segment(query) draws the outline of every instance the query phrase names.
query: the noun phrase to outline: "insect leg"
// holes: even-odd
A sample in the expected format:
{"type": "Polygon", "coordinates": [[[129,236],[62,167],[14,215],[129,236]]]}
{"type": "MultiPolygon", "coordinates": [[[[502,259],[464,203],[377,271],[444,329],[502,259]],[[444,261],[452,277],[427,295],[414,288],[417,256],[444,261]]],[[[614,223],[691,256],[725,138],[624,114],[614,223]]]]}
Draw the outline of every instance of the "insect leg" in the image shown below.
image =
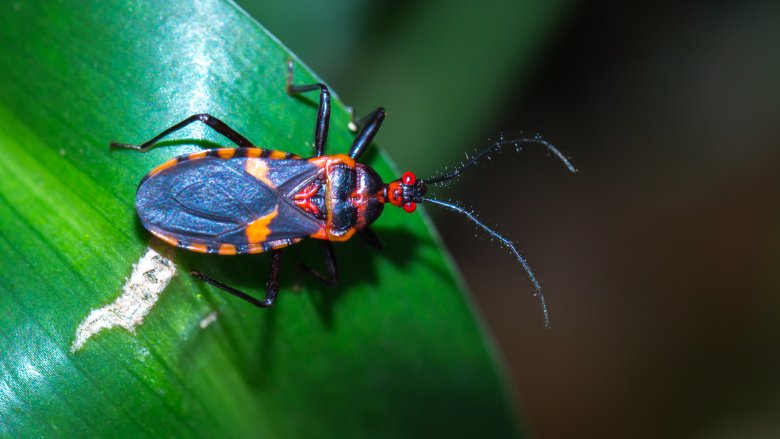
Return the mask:
{"type": "Polygon", "coordinates": [[[358,235],[367,243],[373,247],[378,250],[382,250],[384,248],[384,244],[380,238],[370,227],[367,227],[362,229],[358,230],[358,235]]]}
{"type": "Polygon", "coordinates": [[[256,147],[249,140],[219,119],[209,114],[204,113],[193,115],[168,128],[149,140],[140,145],[129,144],[116,142],[110,142],[111,148],[121,148],[134,149],[144,153],[154,146],[160,139],[181,129],[195,122],[199,121],[209,126],[239,146],[245,148],[256,147]]]}
{"type": "Polygon", "coordinates": [[[354,140],[348,155],[353,159],[357,160],[371,143],[374,137],[380,128],[385,116],[385,109],[379,106],[374,112],[367,116],[351,123],[357,128],[359,127],[359,131],[354,140]]]}
{"type": "Polygon", "coordinates": [[[301,265],[301,270],[309,274],[318,280],[330,287],[335,287],[339,281],[337,260],[336,259],[333,247],[332,242],[328,241],[321,241],[321,250],[323,258],[328,275],[326,276],[304,265],[301,265]]]}
{"type": "Polygon", "coordinates": [[[314,144],[315,156],[322,156],[327,138],[329,126],[330,112],[330,93],[328,87],[321,83],[302,85],[293,85],[293,74],[294,66],[292,60],[288,60],[288,70],[287,75],[286,90],[289,95],[293,95],[320,89],[320,99],[316,124],[315,129],[315,137],[314,144]]]}
{"type": "Polygon", "coordinates": [[[258,307],[271,307],[274,303],[279,290],[279,275],[281,264],[282,250],[272,250],[272,260],[269,278],[267,285],[266,296],[264,300],[260,300],[214,279],[198,271],[192,271],[191,275],[218,288],[226,292],[244,300],[258,307]]]}

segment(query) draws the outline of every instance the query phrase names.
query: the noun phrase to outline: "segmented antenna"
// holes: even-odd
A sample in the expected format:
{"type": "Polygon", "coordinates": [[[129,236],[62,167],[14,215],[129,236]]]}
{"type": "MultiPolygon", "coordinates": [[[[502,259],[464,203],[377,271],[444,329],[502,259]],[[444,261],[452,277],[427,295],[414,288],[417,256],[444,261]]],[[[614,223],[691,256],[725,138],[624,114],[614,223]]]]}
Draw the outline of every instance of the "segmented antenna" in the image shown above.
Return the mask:
{"type": "Polygon", "coordinates": [[[576,173],[577,171],[569,161],[555,146],[543,139],[537,137],[506,140],[502,137],[473,157],[465,164],[451,172],[442,176],[421,180],[421,183],[426,185],[440,183],[454,178],[473,166],[482,158],[498,150],[507,145],[513,145],[519,150],[521,144],[538,144],[543,146],[560,159],[563,163],[571,172],[576,173]]]}
{"type": "MultiPolygon", "coordinates": [[[[496,232],[480,221],[470,212],[457,205],[430,198],[422,198],[423,202],[425,202],[439,205],[464,215],[493,237],[497,239],[508,248],[524,268],[536,290],[534,294],[539,300],[543,313],[546,328],[550,329],[550,319],[547,304],[539,283],[526,260],[516,248],[513,242],[496,232]]],[[[573,170],[574,168],[561,156],[565,163],[573,170]]],[[[470,163],[467,167],[474,163],[470,163]]]]}

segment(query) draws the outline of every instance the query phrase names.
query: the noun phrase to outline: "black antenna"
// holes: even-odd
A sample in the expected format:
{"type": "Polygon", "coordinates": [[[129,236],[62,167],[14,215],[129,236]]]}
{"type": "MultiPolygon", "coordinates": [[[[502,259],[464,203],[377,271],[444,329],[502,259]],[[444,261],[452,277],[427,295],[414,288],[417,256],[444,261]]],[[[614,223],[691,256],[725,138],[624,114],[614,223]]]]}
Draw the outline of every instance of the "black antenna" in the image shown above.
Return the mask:
{"type": "MultiPolygon", "coordinates": [[[[439,205],[463,214],[493,237],[497,239],[509,249],[524,268],[536,290],[534,294],[539,299],[543,314],[546,328],[550,329],[550,319],[547,304],[539,283],[526,260],[515,247],[514,243],[490,228],[480,221],[470,212],[457,205],[429,198],[422,198],[423,202],[427,202],[439,205]]],[[[567,160],[563,159],[568,166],[573,169],[567,160]]],[[[474,163],[470,163],[467,167],[474,163]]]]}
{"type": "Polygon", "coordinates": [[[562,161],[571,172],[576,173],[577,171],[569,161],[555,146],[543,139],[538,137],[528,138],[524,138],[509,140],[504,140],[502,134],[501,138],[469,160],[467,163],[456,169],[452,172],[442,176],[420,180],[421,184],[437,184],[449,180],[458,176],[462,173],[476,164],[479,160],[493,152],[498,150],[507,145],[513,145],[519,152],[521,144],[539,144],[545,147],[562,161]]]}

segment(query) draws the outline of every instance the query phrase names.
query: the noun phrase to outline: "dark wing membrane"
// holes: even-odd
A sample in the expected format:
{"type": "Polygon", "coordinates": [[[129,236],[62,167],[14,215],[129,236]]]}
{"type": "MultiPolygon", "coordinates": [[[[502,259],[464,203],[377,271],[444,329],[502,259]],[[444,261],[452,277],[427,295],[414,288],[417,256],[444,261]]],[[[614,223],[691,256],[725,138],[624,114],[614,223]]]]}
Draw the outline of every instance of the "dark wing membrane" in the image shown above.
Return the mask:
{"type": "Polygon", "coordinates": [[[317,169],[304,160],[270,160],[254,158],[242,158],[222,159],[214,157],[203,157],[198,159],[182,161],[145,179],[138,188],[136,206],[141,221],[146,228],[169,241],[176,240],[182,248],[195,244],[216,247],[226,243],[237,247],[240,254],[248,245],[246,227],[260,218],[274,216],[269,225],[270,232],[263,241],[286,240],[305,237],[319,230],[320,225],[318,221],[293,205],[287,198],[288,193],[301,183],[316,177],[317,169]],[[264,179],[259,179],[247,172],[247,160],[260,160],[267,171],[264,179]],[[302,162],[310,167],[300,166],[302,162]]]}
{"type": "Polygon", "coordinates": [[[267,177],[281,194],[289,197],[294,191],[320,174],[320,168],[306,160],[279,160],[257,159],[238,159],[237,162],[243,162],[238,165],[246,167],[245,161],[250,160],[261,160],[267,166],[268,172],[267,177]]]}

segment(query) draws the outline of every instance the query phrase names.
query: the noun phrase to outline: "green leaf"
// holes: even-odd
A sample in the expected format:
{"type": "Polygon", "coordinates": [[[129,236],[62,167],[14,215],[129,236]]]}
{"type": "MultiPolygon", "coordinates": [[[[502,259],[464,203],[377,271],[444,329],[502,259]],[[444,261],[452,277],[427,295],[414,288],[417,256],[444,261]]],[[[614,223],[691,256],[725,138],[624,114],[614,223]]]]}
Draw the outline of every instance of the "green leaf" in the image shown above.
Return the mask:
{"type": "MultiPolygon", "coordinates": [[[[375,227],[388,244],[381,254],[356,241],[337,246],[342,282],[334,291],[298,274],[298,263],[319,266],[317,243],[305,242],[286,251],[282,290],[275,308],[260,311],[184,274],[194,267],[236,287],[261,294],[269,265],[268,255],[225,257],[187,254],[153,242],[136,219],[133,201],[137,183],[151,168],[173,156],[228,141],[201,126],[193,126],[174,140],[145,154],[109,150],[108,141],[140,142],[193,113],[208,112],[218,116],[260,146],[310,155],[317,95],[298,100],[283,93],[285,60],[295,56],[232,3],[210,0],[199,2],[4,2],[0,7],[0,255],[0,434],[20,437],[69,436],[319,437],[510,436],[518,434],[513,411],[488,341],[461,291],[459,280],[422,211],[414,216],[389,207],[375,227]],[[175,261],[178,272],[133,334],[117,326],[95,334],[71,353],[77,329],[91,311],[111,304],[119,297],[135,265],[151,245],[175,261]]],[[[346,152],[352,140],[343,103],[335,102],[327,151],[346,152]]],[[[365,159],[386,179],[398,177],[387,160],[375,151],[365,159]]],[[[320,80],[298,62],[296,83],[320,80]]]]}

